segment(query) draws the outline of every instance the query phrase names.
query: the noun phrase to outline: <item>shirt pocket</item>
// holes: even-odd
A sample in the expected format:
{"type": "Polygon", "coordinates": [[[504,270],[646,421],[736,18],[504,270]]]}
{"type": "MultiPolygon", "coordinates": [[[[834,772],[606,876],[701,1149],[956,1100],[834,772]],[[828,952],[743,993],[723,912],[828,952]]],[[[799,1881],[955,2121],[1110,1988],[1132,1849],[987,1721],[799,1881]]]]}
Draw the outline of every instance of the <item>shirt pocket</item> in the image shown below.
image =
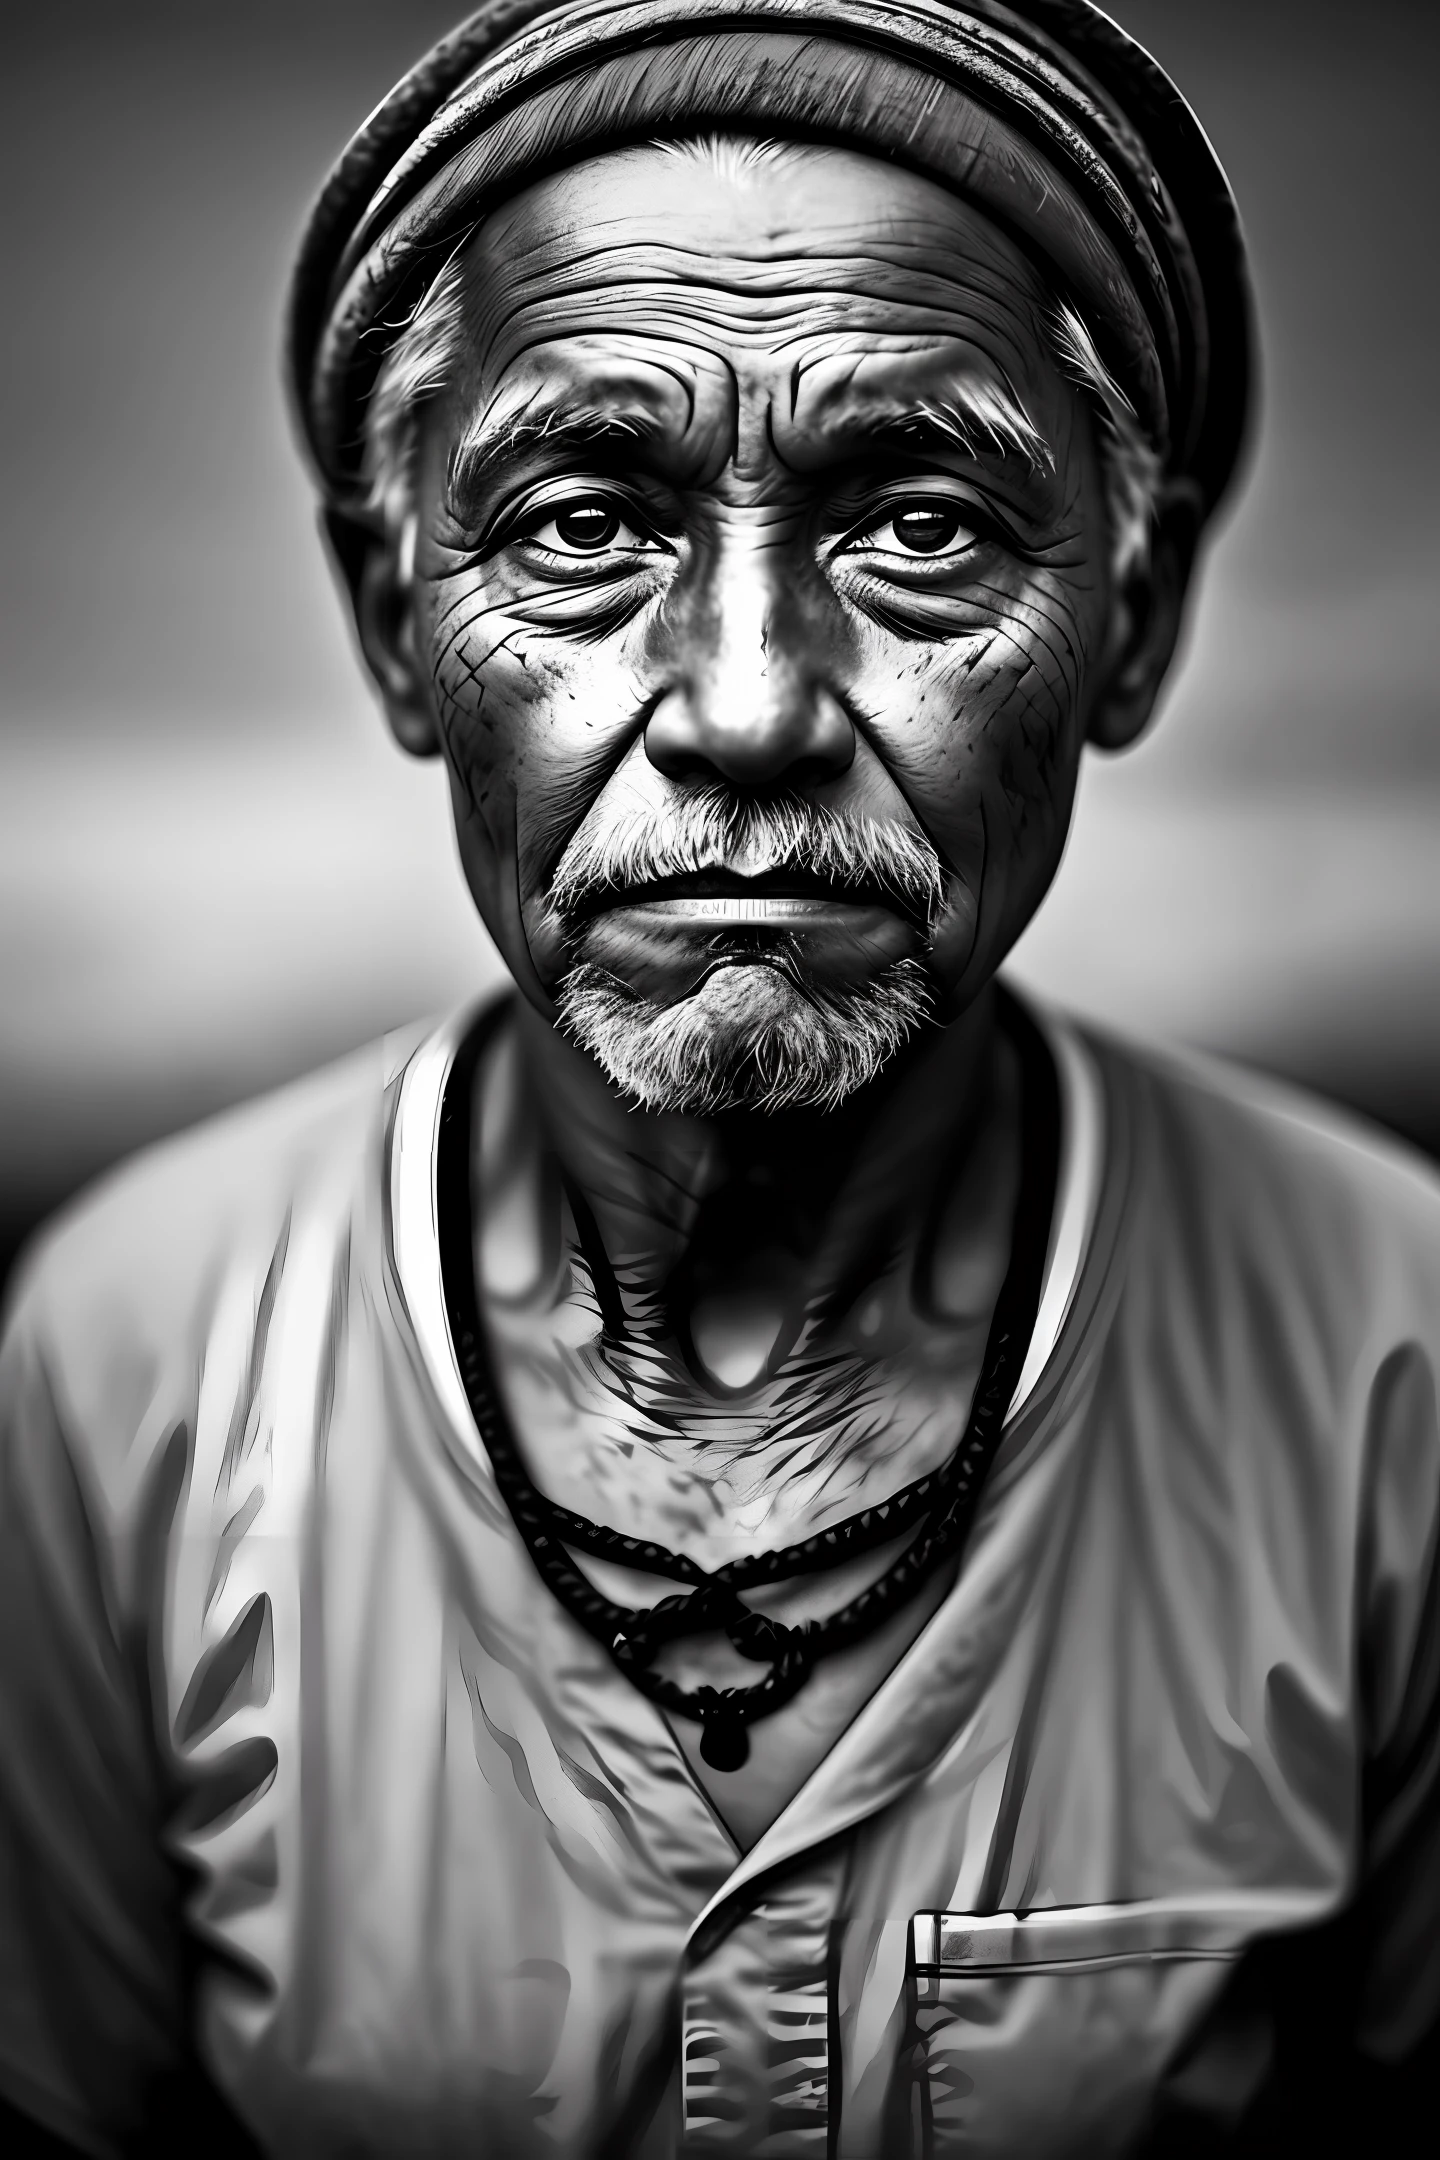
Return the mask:
{"type": "Polygon", "coordinates": [[[1254,1936],[1294,1921],[1285,1902],[1258,1898],[1220,1904],[1169,1900],[988,1915],[924,1911],[911,1922],[906,2036],[888,2150],[917,2156],[1025,2154],[1027,2160],[1125,2153],[1143,2134],[1164,2070],[1212,2008],[1240,1956],[1254,1936]]]}

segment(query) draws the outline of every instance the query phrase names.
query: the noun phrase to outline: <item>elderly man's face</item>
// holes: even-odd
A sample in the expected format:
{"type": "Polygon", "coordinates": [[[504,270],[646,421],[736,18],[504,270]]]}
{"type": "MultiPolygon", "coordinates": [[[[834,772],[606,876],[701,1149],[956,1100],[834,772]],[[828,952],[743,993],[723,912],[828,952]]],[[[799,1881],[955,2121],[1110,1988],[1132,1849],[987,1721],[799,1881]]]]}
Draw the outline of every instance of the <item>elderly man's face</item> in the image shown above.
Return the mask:
{"type": "Polygon", "coordinates": [[[942,1017],[986,979],[1046,889],[1063,845],[1081,743],[1114,630],[1102,474],[1087,405],[1055,363],[1038,274],[994,226],[934,184],[856,154],[808,147],[768,156],[654,148],[601,158],[532,188],[487,223],[467,262],[470,362],[429,419],[421,488],[410,650],[451,775],[463,861],[482,912],[521,982],[544,1005],[580,976],[622,1010],[673,1015],[699,1032],[715,1070],[742,1059],[758,1012],[782,1032],[819,1005],[860,1008],[875,985],[922,981],[942,1017]]]}

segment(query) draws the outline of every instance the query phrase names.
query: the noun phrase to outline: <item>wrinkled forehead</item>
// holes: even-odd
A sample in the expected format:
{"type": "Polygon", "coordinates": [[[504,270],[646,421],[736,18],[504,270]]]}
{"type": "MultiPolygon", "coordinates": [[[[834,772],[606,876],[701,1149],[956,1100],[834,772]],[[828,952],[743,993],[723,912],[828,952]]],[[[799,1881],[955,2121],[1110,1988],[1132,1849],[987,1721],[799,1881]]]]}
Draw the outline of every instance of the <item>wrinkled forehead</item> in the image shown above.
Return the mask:
{"type": "Polygon", "coordinates": [[[933,181],[857,152],[810,145],[653,146],[594,159],[532,186],[494,215],[471,244],[466,262],[468,357],[456,421],[500,433],[570,405],[622,426],[708,432],[722,408],[761,399],[779,427],[810,436],[962,390],[974,401],[1008,402],[1044,436],[1062,425],[1068,399],[1045,330],[1050,297],[1043,275],[989,218],[933,181]]]}

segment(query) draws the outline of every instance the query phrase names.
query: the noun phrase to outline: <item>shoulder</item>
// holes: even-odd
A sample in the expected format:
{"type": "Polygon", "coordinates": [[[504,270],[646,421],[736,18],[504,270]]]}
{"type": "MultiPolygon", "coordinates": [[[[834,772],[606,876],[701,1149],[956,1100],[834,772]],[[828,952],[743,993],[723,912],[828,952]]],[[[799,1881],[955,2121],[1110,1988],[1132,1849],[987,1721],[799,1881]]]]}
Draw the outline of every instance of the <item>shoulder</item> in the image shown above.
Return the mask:
{"type": "Polygon", "coordinates": [[[1336,1611],[1348,1609],[1350,1570],[1385,1520],[1405,1522],[1403,1575],[1413,1588],[1428,1573],[1440,1494],[1440,1180],[1425,1158],[1360,1120],[1303,1092],[1208,1058],[1136,1047],[1088,1029],[1081,1032],[1101,1071],[1109,1129],[1107,1176],[1125,1189],[1114,1257],[1115,1326],[1109,1341],[1111,1401],[1183,1496],[1180,1519],[1192,1525],[1224,1494],[1222,1546],[1330,1583],[1336,1611]]]}
{"type": "Polygon", "coordinates": [[[1383,1306],[1398,1325],[1405,1315],[1433,1334],[1440,1325],[1440,1172],[1427,1158],[1377,1127],[1307,1092],[1215,1058],[1131,1044],[1089,1027],[1078,1030],[1101,1070],[1112,1123],[1129,1166],[1142,1236],[1183,1248],[1196,1267],[1234,1266],[1243,1252],[1245,1277],[1255,1289],[1283,1282],[1297,1299],[1341,1310],[1356,1321],[1383,1306]]]}
{"type": "Polygon", "coordinates": [[[1205,1597],[1206,1628],[1231,1641],[1236,1661],[1276,1642],[1256,1615],[1284,1613],[1290,1641],[1305,1639],[1340,1700],[1356,1672],[1351,1619],[1365,1628],[1372,1737],[1396,1726],[1440,1546],[1440,1180],[1428,1160],[1362,1121],[1303,1092],[1208,1058],[1138,1047],[1085,1027],[1076,1032],[1100,1070],[1107,1125],[1105,1183],[1117,1228],[1105,1254],[1108,1312],[1098,1397],[1105,1432],[1127,1466],[1125,1490],[1149,1510],[1140,1545],[1163,1517],[1169,1574],[1205,1597]]]}
{"type": "Polygon", "coordinates": [[[88,1455],[122,1455],[159,1395],[178,1401],[177,1375],[197,1388],[221,1306],[259,1321],[288,1262],[322,1244],[348,1246],[379,1224],[383,1212],[385,1137],[396,1088],[425,1034],[416,1030],[377,1042],[333,1065],[145,1150],[108,1173],[44,1227],[21,1260],[12,1288],[5,1343],[10,1385],[42,1386],[60,1422],[88,1455]]]}
{"type": "Polygon", "coordinates": [[[388,1038],[321,1070],[141,1151],[102,1176],[44,1226],[20,1263],[17,1298],[59,1320],[122,1307],[137,1324],[164,1323],[192,1302],[198,1285],[224,1259],[237,1236],[280,1232],[297,1201],[338,1172],[360,1173],[370,1160],[389,1091],[405,1052],[388,1038]]]}

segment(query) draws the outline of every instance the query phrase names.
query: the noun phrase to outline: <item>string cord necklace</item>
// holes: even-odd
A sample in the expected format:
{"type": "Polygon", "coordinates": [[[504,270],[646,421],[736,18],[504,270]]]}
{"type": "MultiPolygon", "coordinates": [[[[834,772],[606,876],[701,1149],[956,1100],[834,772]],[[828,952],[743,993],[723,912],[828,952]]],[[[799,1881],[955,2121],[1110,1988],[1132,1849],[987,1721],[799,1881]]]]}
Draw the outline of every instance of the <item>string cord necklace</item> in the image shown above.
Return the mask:
{"type": "Polygon", "coordinates": [[[817,1662],[867,1638],[963,1549],[1033,1335],[1043,1278],[1058,1164],[1059,1095],[1052,1058],[1033,1020],[1014,998],[1001,992],[999,1019],[1019,1057],[1021,1076],[1021,1171],[1012,1220],[1010,1258],[991,1319],[980,1372],[963,1432],[949,1460],[888,1498],[790,1547],[746,1556],[708,1572],[685,1555],[591,1522],[540,1493],[525,1470],[491,1370],[476,1283],[470,1180],[473,1083],[476,1067],[504,1007],[483,1014],[456,1055],[442,1102],[436,1169],[440,1264],[451,1334],[470,1409],[508,1510],[542,1579],[576,1622],[605,1647],[636,1686],[665,1711],[701,1723],[701,1758],[718,1771],[738,1770],[749,1757],[748,1727],[795,1697],[817,1662]],[[822,1618],[791,1627],[747,1606],[740,1592],[828,1569],[908,1532],[915,1534],[883,1573],[849,1602],[822,1618]],[[769,1669],[750,1685],[685,1687],[654,1667],[661,1647],[691,1635],[721,1633],[741,1655],[769,1669]],[[571,1556],[581,1551],[685,1586],[650,1608],[630,1608],[601,1595],[571,1556]]]}

